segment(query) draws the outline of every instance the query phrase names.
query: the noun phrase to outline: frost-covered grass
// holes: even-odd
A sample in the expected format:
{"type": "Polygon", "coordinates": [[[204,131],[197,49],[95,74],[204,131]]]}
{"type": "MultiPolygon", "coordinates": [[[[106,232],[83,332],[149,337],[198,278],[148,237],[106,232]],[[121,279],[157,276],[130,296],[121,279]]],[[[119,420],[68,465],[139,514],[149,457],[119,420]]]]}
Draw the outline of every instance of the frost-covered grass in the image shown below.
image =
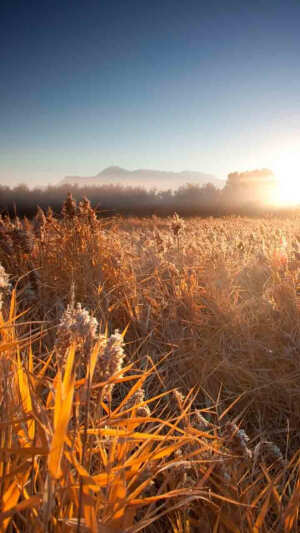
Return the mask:
{"type": "Polygon", "coordinates": [[[68,197],[60,217],[39,210],[34,221],[0,218],[0,367],[0,442],[0,531],[178,532],[299,532],[298,514],[299,504],[300,303],[298,292],[300,265],[300,215],[256,219],[233,217],[213,219],[148,218],[98,220],[87,200],[77,205],[68,197]]]}

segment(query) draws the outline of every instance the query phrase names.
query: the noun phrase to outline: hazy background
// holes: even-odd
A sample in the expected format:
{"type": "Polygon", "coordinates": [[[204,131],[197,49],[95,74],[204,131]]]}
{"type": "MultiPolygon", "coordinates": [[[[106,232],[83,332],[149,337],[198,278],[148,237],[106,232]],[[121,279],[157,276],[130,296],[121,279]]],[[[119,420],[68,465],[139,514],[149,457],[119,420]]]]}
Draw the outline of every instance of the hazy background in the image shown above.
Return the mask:
{"type": "MultiPolygon", "coordinates": [[[[242,173],[236,172],[229,174],[226,182],[206,183],[197,182],[181,185],[177,174],[171,175],[167,173],[168,178],[175,185],[177,179],[177,186],[172,189],[162,189],[143,186],[138,185],[138,178],[142,177],[149,186],[149,175],[145,170],[143,176],[110,166],[99,177],[107,181],[101,185],[98,180],[98,176],[90,178],[70,178],[58,186],[50,186],[43,188],[30,188],[25,184],[14,187],[0,185],[0,227],[5,215],[35,217],[38,206],[48,212],[49,207],[57,213],[64,212],[63,204],[71,202],[73,215],[81,217],[82,211],[78,203],[79,210],[73,205],[73,201],[81,202],[85,196],[101,216],[124,215],[149,216],[154,215],[167,216],[176,212],[186,216],[198,215],[203,216],[222,216],[228,214],[246,214],[251,215],[282,212],[282,208],[277,204],[278,192],[278,183],[270,169],[259,169],[242,173]],[[121,170],[124,183],[117,182],[111,183],[116,172],[120,175],[121,170]]],[[[160,171],[158,179],[162,180],[162,174],[160,171]]]]}
{"type": "Polygon", "coordinates": [[[93,176],[106,166],[117,165],[130,169],[143,168],[177,171],[185,169],[203,171],[224,180],[230,171],[268,167],[276,171],[276,158],[280,149],[299,139],[300,127],[300,2],[296,0],[211,1],[207,3],[196,0],[132,1],[80,0],[64,1],[7,1],[1,2],[0,15],[0,183],[12,185],[23,181],[30,185],[56,183],[67,175],[93,176]]]}

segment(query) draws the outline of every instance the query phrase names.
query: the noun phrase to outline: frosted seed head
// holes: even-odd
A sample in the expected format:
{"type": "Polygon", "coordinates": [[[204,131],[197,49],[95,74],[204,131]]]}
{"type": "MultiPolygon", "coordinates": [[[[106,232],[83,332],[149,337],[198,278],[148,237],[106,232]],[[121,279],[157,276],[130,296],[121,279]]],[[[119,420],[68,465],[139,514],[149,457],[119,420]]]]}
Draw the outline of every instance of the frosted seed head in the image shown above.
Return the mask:
{"type": "Polygon", "coordinates": [[[185,228],[185,224],[184,219],[183,219],[176,213],[175,212],[173,216],[171,219],[170,223],[170,227],[174,235],[174,236],[178,236],[184,229],[185,228]]]}
{"type": "Polygon", "coordinates": [[[61,318],[57,331],[57,347],[61,352],[65,350],[70,343],[75,341],[79,344],[84,345],[86,350],[91,347],[92,343],[96,341],[97,337],[98,322],[96,318],[91,316],[87,310],[83,308],[79,302],[75,308],[72,306],[68,306],[61,318]]]}
{"type": "Polygon", "coordinates": [[[10,288],[9,277],[4,268],[0,263],[0,290],[4,291],[9,289],[10,288]]]}
{"type": "Polygon", "coordinates": [[[2,309],[3,301],[3,296],[10,288],[9,277],[2,265],[0,263],[0,310],[2,309]]]}
{"type": "Polygon", "coordinates": [[[61,210],[61,214],[65,217],[69,219],[71,219],[75,217],[76,216],[77,208],[76,202],[73,198],[71,193],[68,193],[67,197],[64,202],[61,210]]]}
{"type": "Polygon", "coordinates": [[[242,455],[248,459],[251,459],[252,455],[251,451],[247,445],[249,438],[245,431],[239,428],[236,424],[227,421],[223,434],[224,440],[227,447],[231,449],[232,452],[237,454],[242,455]]]}

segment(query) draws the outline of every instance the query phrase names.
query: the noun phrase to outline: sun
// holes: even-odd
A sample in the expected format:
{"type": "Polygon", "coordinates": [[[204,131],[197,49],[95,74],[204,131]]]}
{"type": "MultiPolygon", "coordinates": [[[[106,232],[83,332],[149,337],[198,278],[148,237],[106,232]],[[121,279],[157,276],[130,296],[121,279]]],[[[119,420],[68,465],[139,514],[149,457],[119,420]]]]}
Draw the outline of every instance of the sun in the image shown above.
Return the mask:
{"type": "Polygon", "coordinates": [[[276,196],[276,202],[280,205],[295,205],[300,204],[300,142],[298,148],[295,146],[281,150],[273,165],[275,177],[278,179],[278,186],[276,196]]]}

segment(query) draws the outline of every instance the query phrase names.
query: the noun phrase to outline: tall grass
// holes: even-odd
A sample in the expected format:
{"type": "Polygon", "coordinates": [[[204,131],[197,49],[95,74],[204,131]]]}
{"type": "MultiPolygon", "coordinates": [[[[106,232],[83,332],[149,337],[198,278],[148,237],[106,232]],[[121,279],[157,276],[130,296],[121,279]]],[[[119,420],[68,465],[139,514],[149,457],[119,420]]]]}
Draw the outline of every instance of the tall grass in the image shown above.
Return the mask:
{"type": "Polygon", "coordinates": [[[87,199],[77,204],[69,196],[59,217],[39,210],[34,221],[0,218],[0,367],[0,531],[176,532],[299,532],[298,512],[300,499],[299,466],[299,330],[298,276],[300,269],[300,217],[255,219],[235,218],[182,221],[177,215],[168,219],[122,219],[98,220],[87,199]]]}

